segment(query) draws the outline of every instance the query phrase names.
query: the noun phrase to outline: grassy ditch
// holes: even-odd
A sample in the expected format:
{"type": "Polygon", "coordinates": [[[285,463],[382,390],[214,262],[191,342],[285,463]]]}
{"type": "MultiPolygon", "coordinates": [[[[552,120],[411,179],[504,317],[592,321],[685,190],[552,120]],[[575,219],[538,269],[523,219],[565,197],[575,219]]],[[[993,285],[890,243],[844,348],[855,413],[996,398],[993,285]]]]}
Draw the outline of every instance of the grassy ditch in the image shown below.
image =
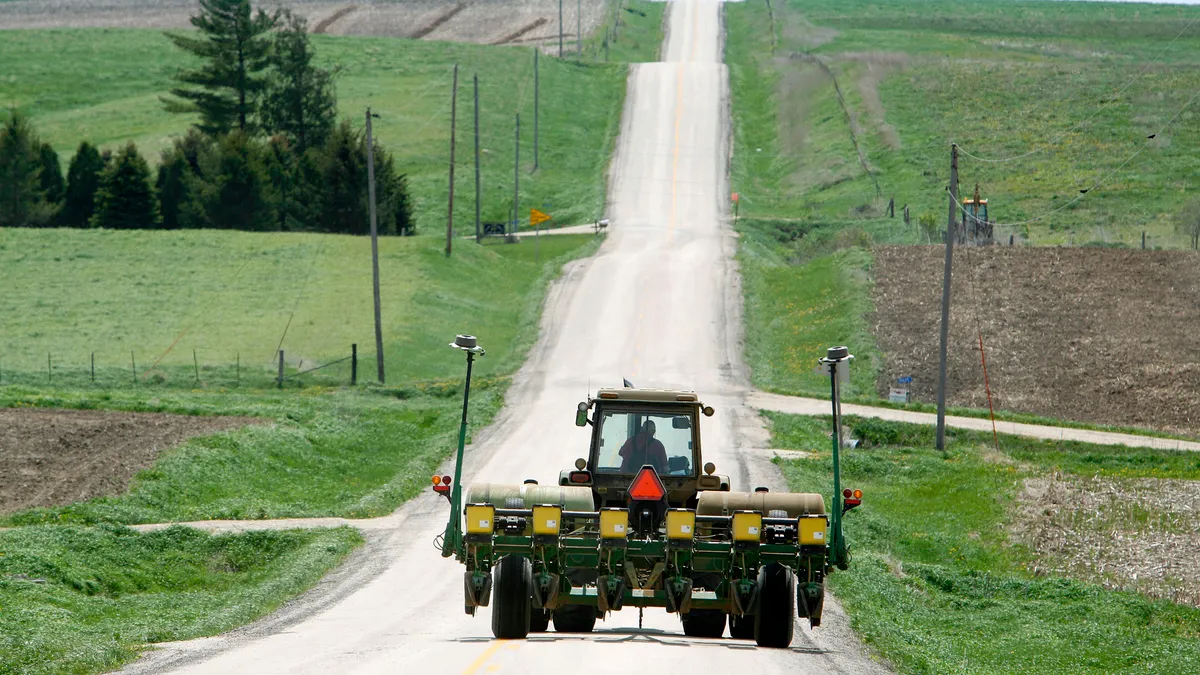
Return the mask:
{"type": "MultiPolygon", "coordinates": [[[[846,418],[863,447],[843,454],[843,482],[865,492],[864,506],[847,516],[846,527],[854,558],[851,569],[831,576],[831,588],[847,607],[857,632],[903,673],[1006,672],[1140,673],[1166,669],[1187,670],[1200,656],[1200,609],[1162,599],[1164,587],[1195,592],[1200,575],[1175,580],[1142,552],[1186,540],[1197,524],[1184,499],[1169,511],[1131,519],[1130,508],[1108,511],[1084,524],[1070,502],[1048,500],[1035,488],[1049,479],[1074,486],[1126,490],[1131,500],[1145,480],[1193,496],[1200,474],[1200,457],[1194,454],[1002,437],[999,449],[992,445],[990,435],[951,429],[946,452],[934,451],[931,427],[846,418]],[[1090,554],[1085,564],[1052,545],[1066,530],[1090,554]],[[1174,530],[1161,528],[1164,521],[1180,523],[1174,530]],[[1116,540],[1126,542],[1117,548],[1103,543],[1116,540]],[[1165,584],[1146,583],[1161,576],[1165,584]],[[1127,571],[1118,578],[1109,569],[1127,571]]],[[[829,492],[828,420],[769,413],[775,447],[805,451],[803,456],[778,460],[793,490],[829,492]]]]}
{"type": "MultiPolygon", "coordinates": [[[[533,170],[534,49],[386,38],[315,35],[311,38],[321,65],[341,68],[337,84],[339,110],[360,126],[366,105],[381,115],[374,125],[375,138],[395,155],[398,170],[407,175],[418,227],[431,232],[444,231],[447,206],[452,69],[459,63],[459,92],[455,222],[461,234],[474,230],[472,151],[473,118],[472,76],[479,75],[483,219],[502,222],[512,217],[515,114],[521,115],[521,204],[547,209],[562,224],[592,222],[604,207],[604,175],[619,125],[626,71],[624,63],[582,62],[545,58],[540,61],[539,162],[533,170]]],[[[171,75],[189,60],[159,31],[124,29],[8,30],[0,44],[0,59],[7,64],[4,104],[27,112],[39,135],[63,154],[65,163],[83,139],[109,148],[132,140],[152,162],[191,121],[188,117],[165,112],[159,99],[171,87],[171,75]]]]}
{"type": "Polygon", "coordinates": [[[214,536],[182,527],[144,534],[113,526],[89,528],[58,526],[16,529],[0,534],[0,672],[35,675],[55,673],[91,673],[112,670],[133,659],[151,643],[179,640],[215,634],[261,617],[313,584],[348,555],[362,540],[353,529],[264,532],[214,536]]]}
{"type": "Polygon", "coordinates": [[[881,219],[889,198],[895,197],[897,218],[907,203],[913,222],[896,243],[925,240],[916,223],[926,213],[944,228],[950,142],[986,159],[1033,153],[1008,162],[986,163],[961,155],[960,187],[968,195],[978,182],[999,222],[1022,222],[1055,211],[1052,217],[1001,229],[1000,235],[1039,244],[1139,245],[1142,231],[1148,232],[1150,246],[1182,247],[1187,239],[1174,231],[1173,217],[1188,199],[1182,183],[1190,173],[1188,150],[1197,140],[1190,109],[1151,142],[1146,141],[1180,110],[1200,83],[1196,31],[1181,32],[1200,10],[1183,6],[1100,3],[1002,3],[968,0],[950,6],[925,0],[880,3],[873,0],[782,0],[771,3],[774,17],[763,1],[725,5],[735,131],[733,186],[743,197],[743,215],[862,225],[881,219]],[[1072,200],[1114,171],[1113,176],[1078,202],[1072,200]],[[1123,168],[1119,165],[1143,146],[1144,152],[1123,168]]]}

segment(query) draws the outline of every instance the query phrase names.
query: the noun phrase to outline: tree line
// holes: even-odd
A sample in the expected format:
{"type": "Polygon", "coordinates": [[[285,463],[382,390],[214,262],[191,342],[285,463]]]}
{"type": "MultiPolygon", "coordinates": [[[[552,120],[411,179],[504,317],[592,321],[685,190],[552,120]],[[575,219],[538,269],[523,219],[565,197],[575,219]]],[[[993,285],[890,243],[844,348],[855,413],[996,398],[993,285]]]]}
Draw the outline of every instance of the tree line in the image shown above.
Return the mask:
{"type": "MultiPolygon", "coordinates": [[[[359,234],[369,232],[367,193],[367,144],[364,134],[336,116],[335,71],[316,67],[305,19],[286,10],[253,12],[249,0],[200,0],[200,13],[191,20],[198,33],[168,36],[176,46],[198,57],[199,66],[176,73],[176,84],[162,100],[167,111],[197,116],[195,125],[163,151],[155,172],[132,142],[113,152],[81,142],[63,175],[57,152],[39,138],[26,116],[13,109],[0,132],[0,226],[147,229],[209,228],[260,231],[315,231],[359,234]]],[[[376,143],[373,149],[379,233],[405,235],[415,232],[405,176],[396,169],[393,157],[376,143]]]]}

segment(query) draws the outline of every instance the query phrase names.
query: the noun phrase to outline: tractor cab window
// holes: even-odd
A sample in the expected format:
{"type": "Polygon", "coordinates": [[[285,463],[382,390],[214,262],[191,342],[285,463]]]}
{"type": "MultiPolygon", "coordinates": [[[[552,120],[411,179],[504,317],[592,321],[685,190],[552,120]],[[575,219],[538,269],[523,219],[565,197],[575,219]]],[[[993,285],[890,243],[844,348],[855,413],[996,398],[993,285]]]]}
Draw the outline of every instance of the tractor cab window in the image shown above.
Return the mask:
{"type": "Polygon", "coordinates": [[[596,470],[601,473],[633,474],[645,464],[651,464],[660,475],[692,476],[694,459],[693,442],[693,416],[689,414],[676,414],[657,412],[613,412],[604,412],[600,420],[596,470]]]}

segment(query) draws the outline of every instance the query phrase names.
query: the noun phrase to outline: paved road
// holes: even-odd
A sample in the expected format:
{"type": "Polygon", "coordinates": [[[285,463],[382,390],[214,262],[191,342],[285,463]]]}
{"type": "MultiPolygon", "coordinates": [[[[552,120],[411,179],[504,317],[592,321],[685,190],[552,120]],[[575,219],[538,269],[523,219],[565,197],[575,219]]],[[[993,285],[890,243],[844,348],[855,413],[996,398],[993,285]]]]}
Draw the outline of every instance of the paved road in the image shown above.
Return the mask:
{"type": "MultiPolygon", "coordinates": [[[[476,435],[468,460],[467,476],[514,483],[531,476],[546,484],[586,450],[587,432],[573,426],[575,404],[598,386],[619,385],[625,376],[639,386],[693,387],[718,412],[705,429],[705,455],[742,490],[759,484],[782,488],[782,479],[762,449],[767,439],[756,412],[746,405],[747,381],[740,357],[740,289],[732,258],[736,242],[722,221],[728,136],[726,71],[721,61],[720,4],[712,0],[680,0],[670,5],[666,61],[632,68],[622,132],[612,174],[608,214],[614,225],[597,256],[570,266],[548,300],[539,343],[513,383],[506,408],[492,427],[476,435]]],[[[684,639],[676,617],[647,609],[644,632],[628,632],[639,624],[636,609],[613,614],[593,636],[556,636],[516,642],[492,641],[488,610],[473,618],[462,613],[462,566],[441,558],[431,544],[445,523],[446,504],[426,494],[387,518],[357,523],[368,535],[369,544],[313,592],[265,621],[226,636],[168,646],[131,667],[128,672],[231,673],[463,673],[572,673],[670,672],[701,663],[705,672],[806,673],[867,673],[881,670],[864,656],[836,603],[827,603],[825,625],[814,632],[801,624],[791,650],[757,649],[745,641],[684,639]]]]}
{"type": "MultiPolygon", "coordinates": [[[[1106,445],[1123,445],[1132,447],[1200,451],[1200,443],[1189,441],[1110,432],[999,421],[995,422],[998,433],[1042,439],[1075,441],[1106,445]]],[[[755,392],[746,399],[748,404],[757,409],[804,415],[830,415],[830,405],[828,400],[786,396],[761,392],[755,392]]],[[[842,414],[929,425],[936,424],[936,414],[850,404],[842,404],[842,414]]],[[[992,422],[988,419],[946,416],[946,426],[988,432],[992,431],[992,422]]]]}

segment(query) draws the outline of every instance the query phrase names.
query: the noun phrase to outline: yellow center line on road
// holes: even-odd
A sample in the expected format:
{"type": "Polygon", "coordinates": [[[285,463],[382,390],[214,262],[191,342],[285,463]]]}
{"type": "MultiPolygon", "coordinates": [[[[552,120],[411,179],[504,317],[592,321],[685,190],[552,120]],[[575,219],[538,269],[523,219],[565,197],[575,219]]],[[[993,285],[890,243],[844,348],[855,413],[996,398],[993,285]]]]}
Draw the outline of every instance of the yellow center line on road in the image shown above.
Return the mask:
{"type": "MultiPolygon", "coordinates": [[[[685,62],[681,62],[677,70],[677,86],[675,108],[674,132],[672,156],[671,197],[671,208],[669,222],[669,234],[672,239],[676,224],[678,172],[680,145],[679,141],[680,135],[681,120],[683,111],[683,90],[685,62]]],[[[698,20],[699,12],[695,3],[688,6],[693,15],[692,28],[690,39],[691,43],[687,61],[694,61],[698,43],[698,20]]]]}
{"type": "MultiPolygon", "coordinates": [[[[505,643],[505,641],[496,640],[478,657],[462,672],[462,675],[475,675],[479,670],[505,643]]],[[[517,648],[517,643],[511,643],[510,648],[517,648]]]]}

